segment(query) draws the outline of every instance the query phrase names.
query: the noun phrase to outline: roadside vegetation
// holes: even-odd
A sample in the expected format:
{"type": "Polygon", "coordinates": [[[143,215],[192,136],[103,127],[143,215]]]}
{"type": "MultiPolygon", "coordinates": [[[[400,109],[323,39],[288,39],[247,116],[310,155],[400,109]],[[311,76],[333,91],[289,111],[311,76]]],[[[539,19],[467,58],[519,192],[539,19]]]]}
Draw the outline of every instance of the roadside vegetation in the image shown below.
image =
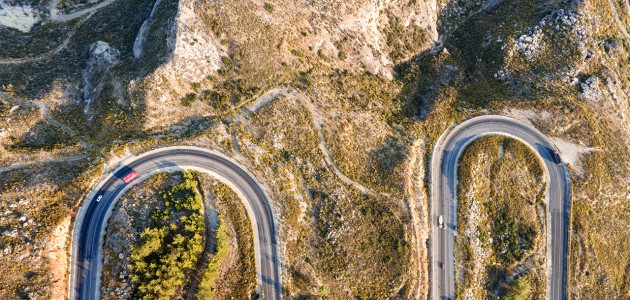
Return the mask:
{"type": "Polygon", "coordinates": [[[497,296],[507,299],[544,299],[546,282],[546,205],[544,199],[546,185],[544,181],[542,167],[538,158],[527,146],[515,140],[499,136],[490,136],[477,139],[465,149],[458,167],[458,215],[456,245],[456,261],[457,295],[460,300],[468,297],[485,298],[497,296]]]}
{"type": "Polygon", "coordinates": [[[255,257],[252,227],[244,206],[232,190],[205,173],[187,172],[159,173],[152,176],[129,191],[119,200],[109,221],[103,251],[103,278],[101,292],[101,299],[178,299],[192,297],[199,299],[256,299],[256,281],[255,257]],[[216,221],[218,212],[218,228],[213,225],[216,221]]]}
{"type": "Polygon", "coordinates": [[[40,162],[0,173],[0,246],[0,298],[9,299],[21,297],[42,298],[49,298],[56,294],[54,289],[65,291],[65,283],[51,280],[53,272],[58,272],[63,280],[66,275],[65,260],[58,261],[58,265],[51,265],[49,253],[41,249],[58,248],[62,252],[69,248],[69,238],[65,235],[56,238],[52,233],[58,228],[62,228],[63,232],[69,232],[71,218],[69,217],[76,204],[75,199],[81,198],[89,187],[92,178],[99,176],[101,169],[91,167],[85,160],[61,161],[52,162],[40,162]],[[52,287],[47,289],[42,287],[52,287]]]}
{"type": "Polygon", "coordinates": [[[214,291],[217,289],[217,282],[220,276],[220,268],[222,263],[226,260],[230,246],[228,236],[228,232],[226,226],[219,217],[219,225],[216,236],[216,248],[215,253],[204,272],[202,280],[199,285],[196,295],[198,299],[215,299],[214,291]]]}
{"type": "Polygon", "coordinates": [[[130,259],[131,281],[134,285],[134,297],[145,299],[170,299],[180,290],[188,272],[195,267],[198,259],[203,250],[203,242],[205,231],[202,213],[202,198],[197,189],[199,184],[193,173],[185,172],[180,183],[159,193],[164,203],[164,208],[155,209],[150,212],[152,222],[152,226],[143,230],[140,236],[140,242],[132,246],[130,259]]]}
{"type": "MultiPolygon", "coordinates": [[[[53,229],[75,212],[85,193],[102,173],[114,167],[118,158],[166,145],[194,145],[216,149],[240,160],[269,190],[281,229],[280,244],[285,249],[284,298],[425,298],[428,291],[427,258],[428,191],[426,163],[436,140],[450,124],[485,113],[507,114],[531,122],[553,139],[568,142],[568,149],[581,149],[569,163],[573,194],[570,268],[571,296],[575,299],[624,298],[630,286],[629,247],[627,188],[630,171],[628,129],[629,44],[620,31],[609,0],[565,1],[439,1],[436,12],[432,2],[416,1],[389,2],[383,6],[367,1],[341,1],[312,4],[290,1],[161,1],[147,34],[142,57],[132,57],[133,42],[154,1],[116,1],[78,26],[79,20],[63,24],[42,26],[27,36],[0,29],[1,58],[31,56],[54,49],[76,27],[66,49],[37,63],[3,65],[0,69],[0,159],[16,168],[0,174],[0,232],[1,298],[30,297],[48,298],[52,292],[66,290],[50,282],[65,282],[66,270],[53,278],[47,269],[58,269],[65,261],[46,261],[40,256],[53,229]],[[103,87],[85,113],[84,74],[92,43],[102,40],[120,52],[119,63],[106,71],[87,74],[103,87]],[[176,74],[181,66],[167,64],[176,48],[183,49],[185,62],[210,71],[202,79],[159,75],[176,74]],[[242,110],[268,94],[274,95],[268,105],[241,119],[242,110]],[[194,49],[205,37],[217,50],[216,58],[196,60],[213,47],[194,49]],[[33,104],[39,100],[51,110],[47,120],[33,104]],[[173,34],[189,34],[183,42],[175,45],[173,34]],[[79,160],[48,163],[47,160],[83,157],[79,160]],[[432,40],[431,31],[439,27],[440,39],[432,40]]],[[[485,244],[491,253],[508,249],[524,250],[492,258],[509,266],[536,252],[539,234],[530,239],[530,228],[504,204],[479,207],[488,214],[506,215],[480,235],[496,231],[525,239],[497,238],[497,248],[485,244]]],[[[516,290],[537,294],[540,277],[528,273],[498,291],[506,295],[516,290]]],[[[145,214],[130,209],[130,219],[148,221],[148,207],[145,214]]],[[[623,22],[628,22],[623,3],[614,2],[623,22]]],[[[104,277],[129,279],[120,268],[104,277]]],[[[499,267],[496,278],[504,278],[499,267]]]]}
{"type": "Polygon", "coordinates": [[[195,295],[199,299],[257,299],[256,288],[256,275],[253,228],[244,206],[236,194],[225,184],[215,182],[211,187],[214,202],[219,212],[219,225],[217,230],[214,254],[203,273],[202,278],[197,287],[195,295]]]}

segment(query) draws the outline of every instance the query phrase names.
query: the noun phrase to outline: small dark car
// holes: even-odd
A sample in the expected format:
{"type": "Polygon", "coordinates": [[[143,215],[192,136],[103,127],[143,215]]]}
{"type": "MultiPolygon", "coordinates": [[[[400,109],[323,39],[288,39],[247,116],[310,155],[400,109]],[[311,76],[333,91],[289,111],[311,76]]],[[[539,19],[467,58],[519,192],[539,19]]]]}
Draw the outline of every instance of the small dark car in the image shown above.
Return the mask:
{"type": "Polygon", "coordinates": [[[555,163],[557,164],[561,164],[562,162],[562,160],[558,151],[558,150],[553,149],[555,150],[552,150],[552,155],[555,163]]]}

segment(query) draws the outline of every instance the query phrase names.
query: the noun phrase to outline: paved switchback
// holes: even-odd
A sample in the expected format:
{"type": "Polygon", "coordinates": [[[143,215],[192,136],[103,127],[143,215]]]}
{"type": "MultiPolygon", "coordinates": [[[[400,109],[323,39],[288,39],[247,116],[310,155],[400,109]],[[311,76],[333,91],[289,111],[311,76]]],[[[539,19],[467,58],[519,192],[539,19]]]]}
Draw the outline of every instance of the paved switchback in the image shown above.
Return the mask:
{"type": "Polygon", "coordinates": [[[502,135],[516,138],[530,147],[541,157],[547,178],[547,187],[546,198],[548,205],[547,232],[547,262],[548,266],[547,299],[567,299],[567,269],[569,234],[570,206],[570,184],[566,166],[562,164],[556,164],[551,151],[556,148],[550,140],[534,127],[521,121],[503,116],[488,115],[470,119],[455,127],[441,138],[435,147],[430,166],[431,190],[431,299],[438,300],[455,299],[454,244],[457,225],[456,206],[457,166],[458,160],[465,147],[477,138],[486,135],[502,135]],[[439,215],[443,216],[445,228],[441,230],[438,226],[439,215]]]}
{"type": "Polygon", "coordinates": [[[98,299],[99,295],[104,227],[114,204],[124,191],[147,175],[168,169],[193,169],[208,173],[230,186],[239,196],[245,205],[253,226],[257,277],[264,299],[281,299],[280,265],[276,227],[270,201],[263,188],[252,175],[234,161],[219,153],[194,147],[168,147],[149,152],[126,162],[127,166],[138,172],[138,177],[129,184],[125,184],[120,178],[126,174],[111,173],[99,186],[97,191],[93,196],[103,195],[100,201],[85,201],[74,226],[69,299],[98,299]]]}

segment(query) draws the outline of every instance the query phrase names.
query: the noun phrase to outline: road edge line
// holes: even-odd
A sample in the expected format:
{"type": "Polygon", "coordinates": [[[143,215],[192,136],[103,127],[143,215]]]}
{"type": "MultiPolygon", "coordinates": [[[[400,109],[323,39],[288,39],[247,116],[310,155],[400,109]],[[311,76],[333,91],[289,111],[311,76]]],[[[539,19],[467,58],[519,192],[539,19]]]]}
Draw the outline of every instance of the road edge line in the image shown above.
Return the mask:
{"type": "Polygon", "coordinates": [[[83,220],[87,209],[91,203],[95,195],[109,178],[113,176],[115,172],[122,168],[124,160],[122,160],[119,166],[107,173],[106,163],[104,164],[103,173],[93,186],[89,190],[87,193],[82,196],[82,200],[79,209],[74,217],[70,246],[70,267],[69,265],[70,273],[68,279],[67,293],[68,299],[76,299],[76,294],[75,287],[72,286],[76,278],[76,264],[72,262],[78,256],[78,244],[74,241],[78,240],[81,225],[83,224],[83,220]]]}
{"type": "MultiPolygon", "coordinates": [[[[69,300],[76,298],[76,287],[71,286],[76,279],[76,264],[72,262],[78,256],[78,245],[75,241],[78,237],[84,216],[95,195],[106,182],[119,170],[131,163],[146,156],[165,151],[176,149],[184,149],[204,152],[219,156],[229,161],[237,166],[255,181],[267,199],[267,204],[270,210],[274,227],[273,230],[274,246],[276,253],[276,258],[274,262],[278,265],[278,281],[276,287],[279,299],[282,299],[282,271],[281,252],[279,246],[279,224],[277,216],[266,188],[245,166],[233,158],[217,150],[195,146],[176,146],[175,145],[161,147],[135,155],[127,156],[118,162],[118,167],[110,171],[107,176],[103,175],[99,178],[97,185],[92,188],[87,194],[75,218],[73,229],[71,244],[70,275],[69,274],[68,293],[69,300]]],[[[104,239],[106,231],[107,223],[113,211],[113,206],[126,191],[137,184],[147,179],[151,175],[165,171],[168,167],[159,169],[154,172],[142,176],[142,181],[132,180],[137,183],[127,184],[126,186],[112,202],[106,213],[102,225],[99,239],[104,243],[104,239]]],[[[246,208],[246,209],[251,220],[253,215],[251,207],[242,199],[246,199],[239,190],[227,180],[220,180],[223,178],[212,171],[192,166],[186,166],[184,167],[171,167],[178,168],[173,171],[193,170],[200,171],[211,175],[232,188],[239,197],[246,208]]],[[[97,273],[96,286],[100,288],[102,272],[102,254],[103,244],[98,247],[97,273]]],[[[257,290],[262,291],[262,272],[257,269],[257,290]]],[[[257,226],[251,224],[256,237],[257,237],[257,226]]],[[[259,258],[260,263],[256,264],[256,269],[261,268],[262,258],[259,258]]],[[[256,257],[260,257],[260,251],[254,251],[256,257]]],[[[258,237],[253,241],[258,244],[258,237]]]]}
{"type": "MultiPolygon", "coordinates": [[[[563,251],[563,263],[565,266],[562,271],[563,282],[562,287],[562,291],[563,295],[568,297],[568,271],[569,269],[568,260],[570,245],[570,226],[572,216],[570,206],[571,187],[570,182],[570,177],[568,173],[568,169],[565,164],[562,168],[564,177],[565,189],[563,193],[563,197],[568,200],[563,205],[564,221],[568,221],[563,229],[564,235],[566,239],[567,251],[563,251]]],[[[455,208],[454,212],[457,216],[456,204],[457,200],[456,190],[457,186],[457,168],[461,154],[464,152],[467,146],[479,138],[485,136],[499,135],[515,139],[529,148],[535,153],[538,154],[538,150],[517,136],[500,132],[491,131],[475,135],[464,143],[458,152],[455,158],[454,183],[455,201],[455,208]]],[[[551,249],[552,244],[551,233],[551,214],[549,206],[549,202],[550,180],[548,180],[546,189],[547,211],[547,276],[547,299],[550,299],[551,277],[552,273],[550,268],[553,264],[551,249]]],[[[466,120],[456,126],[461,126],[474,119],[495,117],[512,120],[522,123],[526,126],[530,127],[540,134],[540,136],[556,149],[558,149],[553,140],[539,130],[534,124],[503,115],[482,115],[466,120]]],[[[546,178],[551,178],[549,170],[544,160],[543,155],[536,155],[542,165],[546,178]]],[[[433,177],[432,168],[429,168],[431,191],[431,218],[433,214],[433,177]]],[[[452,132],[453,124],[439,137],[438,142],[443,143],[442,137],[446,136],[452,132]]],[[[434,154],[439,145],[436,141],[431,158],[430,166],[433,165],[434,154]]],[[[432,268],[430,267],[429,273],[432,280],[432,268]]],[[[431,283],[430,296],[432,296],[432,289],[433,283],[431,283]]],[[[432,250],[431,252],[431,263],[433,263],[432,250]]],[[[455,226],[457,225],[455,217],[455,226]]],[[[429,243],[432,249],[432,243],[429,243]]],[[[430,224],[429,228],[433,228],[430,224]]]]}
{"type": "Polygon", "coordinates": [[[428,243],[429,247],[428,251],[430,260],[429,258],[430,263],[428,269],[428,274],[430,279],[429,290],[429,299],[433,299],[433,277],[432,266],[434,262],[433,255],[433,245],[432,241],[433,237],[431,227],[432,229],[433,203],[434,199],[433,176],[433,165],[435,157],[434,156],[438,148],[442,143],[445,138],[458,124],[457,122],[453,122],[440,136],[436,141],[433,147],[429,161],[428,171],[429,173],[429,190],[430,188],[429,197],[429,205],[430,209],[428,219],[429,234],[430,238],[428,243]]]}

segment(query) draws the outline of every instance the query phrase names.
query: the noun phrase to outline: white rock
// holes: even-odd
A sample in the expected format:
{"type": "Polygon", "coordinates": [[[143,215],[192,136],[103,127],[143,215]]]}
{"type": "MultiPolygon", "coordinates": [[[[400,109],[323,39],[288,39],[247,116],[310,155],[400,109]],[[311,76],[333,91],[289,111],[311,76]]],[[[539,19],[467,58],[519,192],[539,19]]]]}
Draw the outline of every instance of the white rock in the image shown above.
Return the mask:
{"type": "Polygon", "coordinates": [[[585,82],[580,85],[582,92],[580,98],[590,101],[597,101],[603,97],[602,93],[599,86],[600,81],[598,77],[590,76],[585,82]]]}
{"type": "Polygon", "coordinates": [[[4,0],[0,0],[0,25],[16,29],[24,33],[30,32],[32,28],[40,19],[38,13],[31,6],[27,5],[16,5],[14,6],[6,4],[4,0]]]}
{"type": "Polygon", "coordinates": [[[98,41],[90,45],[90,50],[91,54],[89,64],[96,64],[99,68],[103,68],[108,67],[115,64],[119,62],[120,53],[117,49],[113,48],[107,43],[103,41],[98,41]]]}

